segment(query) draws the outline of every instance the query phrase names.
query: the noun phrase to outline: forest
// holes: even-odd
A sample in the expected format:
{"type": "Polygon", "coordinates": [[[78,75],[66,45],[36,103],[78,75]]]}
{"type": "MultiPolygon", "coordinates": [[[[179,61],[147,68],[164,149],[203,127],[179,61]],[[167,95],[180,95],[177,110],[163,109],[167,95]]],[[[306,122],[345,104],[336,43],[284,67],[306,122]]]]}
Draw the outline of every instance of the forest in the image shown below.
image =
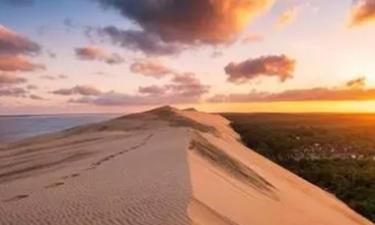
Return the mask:
{"type": "Polygon", "coordinates": [[[260,113],[254,114],[225,113],[221,115],[229,119],[234,130],[239,133],[245,145],[312,183],[333,194],[344,202],[350,207],[375,223],[375,115],[369,114],[264,114],[260,113]]]}

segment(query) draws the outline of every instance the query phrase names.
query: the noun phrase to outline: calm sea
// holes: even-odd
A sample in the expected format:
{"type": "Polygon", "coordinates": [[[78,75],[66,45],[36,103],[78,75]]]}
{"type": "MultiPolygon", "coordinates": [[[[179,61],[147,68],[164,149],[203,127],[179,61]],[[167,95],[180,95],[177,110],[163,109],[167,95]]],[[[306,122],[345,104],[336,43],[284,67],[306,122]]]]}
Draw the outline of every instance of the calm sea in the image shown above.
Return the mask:
{"type": "Polygon", "coordinates": [[[5,142],[17,140],[24,138],[58,131],[70,128],[81,125],[86,124],[104,121],[113,118],[120,116],[117,114],[78,114],[76,115],[47,115],[25,116],[0,116],[0,142],[5,142]]]}

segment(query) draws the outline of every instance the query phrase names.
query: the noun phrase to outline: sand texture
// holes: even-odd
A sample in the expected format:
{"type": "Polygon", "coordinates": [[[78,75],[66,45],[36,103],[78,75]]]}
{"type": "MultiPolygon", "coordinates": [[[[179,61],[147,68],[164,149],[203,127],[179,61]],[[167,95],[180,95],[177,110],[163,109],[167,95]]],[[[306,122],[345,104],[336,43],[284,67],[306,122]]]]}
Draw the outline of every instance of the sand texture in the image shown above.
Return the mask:
{"type": "Polygon", "coordinates": [[[0,225],[107,225],[111,224],[142,225],[182,225],[186,224],[203,225],[366,225],[373,224],[354,212],[333,196],[273,163],[242,145],[237,134],[229,127],[229,121],[218,115],[204,113],[193,110],[180,110],[169,107],[163,107],[151,111],[129,115],[105,122],[78,127],[61,132],[28,139],[0,146],[0,225]]]}

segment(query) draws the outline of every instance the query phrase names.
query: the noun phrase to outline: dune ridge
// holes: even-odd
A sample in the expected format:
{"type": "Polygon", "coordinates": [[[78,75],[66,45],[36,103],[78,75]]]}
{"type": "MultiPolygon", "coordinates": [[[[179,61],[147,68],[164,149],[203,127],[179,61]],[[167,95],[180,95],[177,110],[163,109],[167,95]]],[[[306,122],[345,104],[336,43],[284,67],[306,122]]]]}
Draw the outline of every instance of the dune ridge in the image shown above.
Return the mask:
{"type": "Polygon", "coordinates": [[[229,127],[229,121],[219,115],[203,113],[193,109],[181,110],[167,106],[145,112],[128,115],[101,123],[82,126],[56,133],[28,139],[5,145],[0,148],[0,225],[62,224],[149,224],[178,225],[183,224],[206,225],[214,224],[225,225],[280,225],[328,225],[332,224],[349,225],[368,225],[372,223],[354,212],[336,198],[275,164],[242,145],[237,134],[229,127]]]}

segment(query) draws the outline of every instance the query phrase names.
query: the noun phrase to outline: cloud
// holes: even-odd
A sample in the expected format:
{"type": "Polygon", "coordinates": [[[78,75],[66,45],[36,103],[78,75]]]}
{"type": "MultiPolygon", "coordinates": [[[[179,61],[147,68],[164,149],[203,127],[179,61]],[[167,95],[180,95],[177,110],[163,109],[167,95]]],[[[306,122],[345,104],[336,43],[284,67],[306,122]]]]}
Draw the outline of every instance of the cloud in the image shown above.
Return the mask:
{"type": "Polygon", "coordinates": [[[288,90],[281,92],[275,93],[265,92],[261,92],[253,91],[247,94],[238,94],[220,95],[216,95],[208,99],[209,102],[230,102],[234,103],[257,102],[272,102],[295,101],[356,101],[375,100],[375,89],[365,89],[364,87],[365,85],[362,78],[347,82],[344,87],[327,88],[323,87],[319,87],[308,89],[298,89],[288,90]]]}
{"type": "Polygon", "coordinates": [[[95,87],[87,86],[82,86],[78,85],[74,87],[66,89],[59,89],[52,92],[53,94],[57,95],[61,95],[68,96],[73,95],[92,96],[97,96],[101,94],[102,92],[96,88],[95,87]]]}
{"type": "Polygon", "coordinates": [[[209,89],[209,86],[205,85],[202,84],[200,80],[197,79],[195,74],[193,73],[186,73],[179,75],[175,75],[172,80],[171,84],[167,84],[166,87],[170,92],[171,90],[171,95],[181,96],[186,97],[198,98],[204,94],[208,93],[209,89]]]}
{"type": "Polygon", "coordinates": [[[184,73],[180,74],[176,73],[172,78],[169,83],[163,86],[155,86],[155,85],[144,87],[139,87],[139,93],[144,94],[154,94],[159,95],[163,94],[167,96],[179,98],[187,98],[198,99],[204,94],[208,93],[210,87],[201,83],[201,81],[197,79],[195,73],[184,73]]]}
{"type": "Polygon", "coordinates": [[[212,51],[211,58],[218,58],[222,56],[223,56],[224,53],[221,51],[215,50],[213,53],[212,51]]]}
{"type": "Polygon", "coordinates": [[[34,94],[30,94],[29,97],[30,99],[37,100],[46,100],[46,99],[40,96],[34,94]]]}
{"type": "Polygon", "coordinates": [[[15,71],[29,71],[42,70],[46,68],[43,65],[39,64],[35,64],[31,62],[26,58],[22,56],[4,55],[0,55],[0,71],[14,72],[15,71]]]}
{"type": "Polygon", "coordinates": [[[38,86],[31,84],[29,84],[29,86],[28,84],[26,88],[29,90],[37,90],[38,88],[38,86]]]}
{"type": "Polygon", "coordinates": [[[11,74],[0,74],[0,97],[25,97],[27,92],[25,89],[18,87],[13,87],[17,85],[26,83],[27,80],[23,78],[21,78],[11,74]]]}
{"type": "Polygon", "coordinates": [[[0,97],[25,97],[27,93],[27,91],[25,89],[17,87],[9,87],[5,88],[0,88],[0,97]]]}
{"type": "Polygon", "coordinates": [[[91,38],[93,32],[98,35],[102,37],[108,37],[110,41],[114,44],[134,51],[138,51],[142,52],[147,55],[171,55],[179,53],[186,48],[184,45],[176,43],[167,43],[154,33],[144,31],[136,30],[123,30],[118,28],[114,26],[110,26],[102,28],[87,28],[86,34],[91,38]]]}
{"type": "Polygon", "coordinates": [[[32,41],[27,38],[20,35],[1,25],[0,26],[0,53],[1,55],[8,54],[6,55],[28,54],[32,54],[30,55],[36,54],[40,52],[41,48],[38,44],[32,41]]]}
{"type": "Polygon", "coordinates": [[[244,44],[255,43],[262,42],[264,41],[264,37],[262,35],[256,34],[250,34],[246,36],[242,39],[242,43],[244,44]]]}
{"type": "Polygon", "coordinates": [[[161,78],[171,74],[172,74],[176,73],[171,69],[165,66],[160,62],[155,60],[139,60],[130,65],[130,71],[134,73],[156,78],[161,78]]]}
{"type": "Polygon", "coordinates": [[[96,60],[98,61],[102,61],[112,65],[113,64],[119,64],[123,62],[124,60],[121,56],[115,53],[109,53],[106,49],[96,46],[85,46],[87,47],[77,48],[75,49],[75,53],[78,58],[82,60],[87,60],[92,61],[96,60]]]}
{"type": "Polygon", "coordinates": [[[161,95],[165,94],[166,90],[164,87],[160,87],[155,85],[150,85],[152,86],[141,87],[140,86],[138,91],[140,94],[153,95],[161,95]]]}
{"type": "Polygon", "coordinates": [[[228,76],[228,81],[235,83],[241,83],[263,76],[274,76],[279,78],[281,82],[283,82],[288,79],[292,78],[295,68],[296,61],[284,55],[271,55],[267,56],[263,56],[258,58],[253,59],[249,59],[243,62],[237,63],[231,62],[225,67],[225,71],[228,76]]]}
{"type": "Polygon", "coordinates": [[[0,87],[7,86],[15,85],[25,83],[27,80],[23,78],[17,77],[13,75],[5,74],[0,74],[0,87]]]}
{"type": "Polygon", "coordinates": [[[366,85],[366,78],[364,77],[359,77],[359,78],[352,80],[351,80],[346,83],[346,87],[352,89],[364,89],[366,85]]]}
{"type": "Polygon", "coordinates": [[[57,54],[49,50],[49,51],[46,52],[46,54],[47,54],[49,58],[54,59],[55,59],[57,58],[57,54]]]}
{"type": "Polygon", "coordinates": [[[68,28],[75,28],[79,26],[73,19],[69,18],[65,18],[63,21],[63,25],[68,28]]]}
{"type": "Polygon", "coordinates": [[[38,77],[45,80],[55,80],[58,78],[56,76],[48,75],[43,75],[41,76],[38,77]]]}
{"type": "Polygon", "coordinates": [[[40,53],[41,47],[36,43],[23,36],[22,36],[0,24],[0,71],[33,71],[39,69],[43,69],[44,66],[30,62],[25,56],[34,56],[40,53]]]}
{"type": "Polygon", "coordinates": [[[195,103],[200,101],[202,96],[207,93],[208,93],[209,87],[201,83],[195,76],[195,74],[187,73],[188,74],[175,75],[168,84],[160,86],[155,85],[143,87],[139,87],[138,93],[133,95],[126,94],[110,91],[94,97],[84,97],[70,100],[71,103],[90,104],[108,106],[123,106],[146,105],[169,104],[195,103]]]}
{"type": "Polygon", "coordinates": [[[156,0],[152,1],[146,0],[97,0],[107,7],[111,7],[120,11],[122,15],[135,21],[142,29],[148,33],[155,33],[165,42],[177,42],[191,44],[200,43],[215,44],[226,43],[233,40],[237,35],[241,31],[257,16],[263,13],[273,5],[274,0],[172,0],[167,1],[163,0],[156,0]]]}
{"type": "Polygon", "coordinates": [[[375,0],[356,0],[352,7],[351,14],[350,22],[350,26],[358,26],[366,24],[371,22],[375,22],[375,0]]]}
{"type": "Polygon", "coordinates": [[[84,97],[77,99],[72,99],[68,102],[72,103],[87,104],[88,104],[104,106],[117,106],[138,105],[148,105],[153,103],[154,98],[149,96],[147,97],[141,96],[131,95],[115,92],[111,92],[103,93],[102,95],[92,98],[94,97],[84,97]]]}
{"type": "Polygon", "coordinates": [[[57,78],[62,79],[66,79],[69,77],[67,75],[61,74],[57,76],[57,78]]]}
{"type": "Polygon", "coordinates": [[[295,21],[300,11],[300,7],[296,6],[294,6],[281,13],[278,18],[275,25],[276,25],[277,28],[283,28],[289,25],[295,21]]]}
{"type": "Polygon", "coordinates": [[[59,75],[54,76],[52,75],[43,75],[38,78],[40,78],[46,80],[52,80],[50,81],[56,80],[60,80],[67,79],[68,77],[67,75],[61,74],[59,75]]]}

